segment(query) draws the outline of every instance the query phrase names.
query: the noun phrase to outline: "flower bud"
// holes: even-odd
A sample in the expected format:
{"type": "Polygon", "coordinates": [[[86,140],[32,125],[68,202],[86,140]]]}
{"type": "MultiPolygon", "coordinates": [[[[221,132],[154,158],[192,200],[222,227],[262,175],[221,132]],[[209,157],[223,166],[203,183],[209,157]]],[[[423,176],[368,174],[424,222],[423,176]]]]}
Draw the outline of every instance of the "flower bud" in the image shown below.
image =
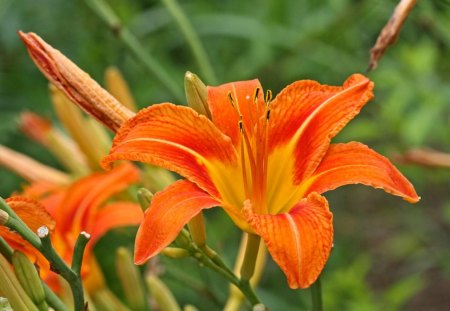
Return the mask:
{"type": "Polygon", "coordinates": [[[105,82],[107,91],[112,95],[123,105],[132,111],[137,111],[136,105],[132,95],[127,84],[120,71],[114,66],[111,66],[106,69],[105,74],[105,82]]]}
{"type": "Polygon", "coordinates": [[[9,218],[9,214],[3,210],[0,210],[0,225],[4,225],[8,220],[9,218]]]}
{"type": "Polygon", "coordinates": [[[41,310],[49,310],[45,300],[45,295],[41,280],[34,265],[33,264],[26,255],[18,251],[15,251],[12,256],[12,262],[17,278],[25,291],[34,303],[41,310]]]}
{"type": "Polygon", "coordinates": [[[39,311],[38,310],[29,297],[19,282],[17,278],[13,272],[8,261],[0,253],[0,292],[6,297],[7,297],[10,304],[13,309],[16,310],[39,311]]]}
{"type": "Polygon", "coordinates": [[[170,258],[176,259],[183,258],[189,256],[189,252],[185,249],[173,247],[166,247],[160,252],[164,255],[170,258]]]}
{"type": "Polygon", "coordinates": [[[204,83],[200,80],[198,76],[188,71],[185,75],[184,83],[185,91],[186,96],[188,105],[194,110],[199,113],[211,118],[211,115],[207,101],[207,88],[204,83]]]}
{"type": "Polygon", "coordinates": [[[125,296],[127,302],[130,307],[134,310],[145,310],[146,302],[145,293],[141,283],[142,281],[137,267],[134,265],[132,256],[126,248],[122,247],[117,249],[116,256],[116,267],[117,273],[121,283],[125,296]]]}
{"type": "Polygon", "coordinates": [[[149,190],[145,188],[141,188],[137,190],[137,197],[141,207],[144,212],[145,212],[150,205],[153,198],[153,193],[149,190]]]}
{"type": "Polygon", "coordinates": [[[146,277],[146,282],[149,289],[153,297],[157,303],[161,311],[181,311],[181,310],[172,293],[168,287],[157,277],[154,275],[150,275],[146,277]]]}
{"type": "Polygon", "coordinates": [[[184,248],[186,249],[190,247],[192,243],[191,238],[189,233],[186,229],[182,229],[179,234],[175,240],[175,244],[179,247],[184,248]]]}

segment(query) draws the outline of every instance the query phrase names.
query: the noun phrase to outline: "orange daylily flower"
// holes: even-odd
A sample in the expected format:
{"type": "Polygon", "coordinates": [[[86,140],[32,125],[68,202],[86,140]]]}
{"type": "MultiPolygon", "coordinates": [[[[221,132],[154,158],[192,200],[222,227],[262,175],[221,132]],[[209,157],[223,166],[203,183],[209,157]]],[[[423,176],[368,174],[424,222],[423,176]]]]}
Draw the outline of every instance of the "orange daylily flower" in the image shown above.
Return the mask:
{"type": "MultiPolygon", "coordinates": [[[[42,204],[34,200],[24,197],[18,196],[14,196],[6,199],[6,202],[30,229],[31,231],[36,232],[39,227],[43,226],[47,226],[52,233],[55,228],[55,222],[54,220],[42,204]]],[[[32,246],[29,242],[24,239],[16,232],[10,230],[4,226],[0,226],[0,237],[4,238],[7,243],[15,250],[19,250],[25,254],[41,268],[48,271],[50,267],[48,262],[43,255],[32,246]]]]}
{"type": "Polygon", "coordinates": [[[348,123],[373,96],[373,82],[362,75],[354,74],[340,87],[322,85],[314,81],[298,81],[288,86],[272,101],[269,94],[264,101],[259,80],[236,82],[208,88],[208,102],[211,120],[189,108],[166,103],[155,105],[142,110],[134,117],[125,122],[118,131],[109,155],[101,163],[106,168],[111,168],[114,160],[129,160],[147,162],[176,172],[188,179],[176,182],[155,195],[137,234],[134,262],[140,264],[156,254],[173,241],[185,224],[203,209],[221,206],[242,230],[261,236],[273,258],[284,272],[291,288],[306,288],[316,280],[329,256],[333,239],[332,217],[327,201],[321,194],[343,185],[360,183],[385,190],[410,202],[417,202],[419,198],[410,182],[384,157],[360,143],[330,144],[331,139],[348,123]]]}
{"type": "MultiPolygon", "coordinates": [[[[59,185],[45,181],[37,181],[32,183],[22,192],[20,196],[9,198],[7,202],[24,222],[35,232],[39,226],[45,225],[51,229],[51,237],[53,245],[58,254],[70,265],[76,241],[80,232],[84,231],[90,234],[91,239],[86,248],[81,272],[87,289],[91,292],[102,286],[103,280],[99,278],[98,268],[92,254],[93,246],[105,233],[114,228],[133,225],[137,225],[142,222],[143,214],[140,206],[136,203],[117,198],[113,201],[110,200],[131,185],[139,181],[138,169],[129,163],[125,163],[106,173],[94,173],[78,180],[69,186],[59,185]]],[[[16,233],[11,232],[5,227],[0,227],[0,236],[4,237],[13,249],[17,249],[27,254],[40,268],[42,278],[57,292],[60,287],[54,274],[49,273],[50,267],[46,259],[26,241],[16,233]]]]}
{"type": "MultiPolygon", "coordinates": [[[[80,232],[85,231],[92,237],[85,250],[82,272],[85,281],[93,286],[87,290],[95,289],[98,285],[96,281],[89,278],[91,266],[95,264],[92,257],[92,249],[98,239],[111,229],[123,226],[137,225],[143,220],[143,212],[137,203],[122,200],[108,201],[132,184],[138,182],[139,178],[138,170],[133,165],[125,163],[106,173],[94,173],[75,182],[67,188],[62,189],[47,187],[41,184],[34,184],[25,190],[24,194],[39,199],[56,221],[56,228],[51,240],[56,250],[66,262],[70,264],[76,241],[80,232]]],[[[52,276],[48,274],[48,280],[53,284],[52,276]]]]}

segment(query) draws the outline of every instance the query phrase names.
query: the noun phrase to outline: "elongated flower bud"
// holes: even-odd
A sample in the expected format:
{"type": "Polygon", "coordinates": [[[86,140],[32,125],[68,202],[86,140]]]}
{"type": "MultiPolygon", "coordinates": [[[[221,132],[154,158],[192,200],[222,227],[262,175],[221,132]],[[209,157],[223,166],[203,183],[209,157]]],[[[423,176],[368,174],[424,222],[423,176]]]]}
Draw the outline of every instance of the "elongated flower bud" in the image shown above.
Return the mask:
{"type": "Polygon", "coordinates": [[[132,111],[137,111],[136,105],[133,97],[131,93],[128,85],[126,81],[123,77],[120,71],[114,66],[111,66],[106,69],[105,74],[105,80],[106,88],[119,102],[132,111]]]}
{"type": "Polygon", "coordinates": [[[146,279],[147,285],[153,297],[156,301],[161,311],[181,311],[181,310],[172,293],[168,287],[157,277],[153,275],[149,275],[146,279]]]}
{"type": "Polygon", "coordinates": [[[12,262],[16,276],[25,291],[34,303],[41,310],[48,310],[47,304],[45,300],[45,295],[41,280],[33,263],[29,260],[27,256],[22,253],[18,251],[15,251],[12,256],[12,262]]]}
{"type": "Polygon", "coordinates": [[[8,220],[9,218],[9,214],[6,212],[2,210],[0,210],[0,226],[5,224],[8,220]]]}
{"type": "Polygon", "coordinates": [[[132,117],[134,113],[122,105],[87,74],[67,58],[60,52],[48,44],[41,38],[33,33],[28,33],[18,32],[21,38],[25,44],[31,57],[37,66],[42,72],[55,86],[66,94],[71,100],[108,127],[114,132],[118,129],[123,122],[132,117]]]}
{"type": "Polygon", "coordinates": [[[134,310],[145,310],[146,301],[144,289],[142,286],[142,281],[138,269],[134,264],[132,256],[128,250],[123,247],[117,248],[116,257],[116,267],[117,273],[121,283],[125,296],[127,302],[130,307],[134,310]]]}
{"type": "Polygon", "coordinates": [[[38,310],[26,293],[19,282],[17,278],[12,270],[8,261],[0,253],[0,292],[6,297],[7,297],[10,304],[13,309],[16,310],[39,311],[38,310]]]}
{"type": "Polygon", "coordinates": [[[150,205],[153,198],[153,193],[149,190],[145,188],[139,188],[137,192],[137,197],[141,207],[144,212],[150,205]]]}
{"type": "Polygon", "coordinates": [[[3,166],[27,180],[31,182],[36,181],[43,181],[61,185],[70,183],[70,177],[66,174],[46,165],[42,164],[31,158],[18,152],[12,150],[4,146],[0,145],[0,166],[3,166]]]}
{"type": "Polygon", "coordinates": [[[211,115],[207,101],[207,88],[197,75],[188,71],[185,75],[184,83],[186,96],[188,105],[193,109],[199,113],[211,118],[211,115]]]}
{"type": "Polygon", "coordinates": [[[165,247],[160,253],[170,258],[178,259],[180,258],[184,258],[189,256],[189,251],[188,251],[185,249],[173,247],[165,247]]]}

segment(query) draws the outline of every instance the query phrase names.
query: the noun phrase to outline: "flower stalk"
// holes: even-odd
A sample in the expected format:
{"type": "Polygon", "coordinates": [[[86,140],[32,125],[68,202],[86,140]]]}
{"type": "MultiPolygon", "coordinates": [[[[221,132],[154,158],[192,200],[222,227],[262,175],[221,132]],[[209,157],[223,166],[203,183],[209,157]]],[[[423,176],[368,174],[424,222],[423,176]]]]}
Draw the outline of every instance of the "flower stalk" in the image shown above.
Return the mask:
{"type": "Polygon", "coordinates": [[[313,285],[312,283],[311,289],[312,309],[312,311],[322,311],[323,309],[322,296],[321,284],[320,275],[319,277],[313,285]]]}
{"type": "MultiPolygon", "coordinates": [[[[21,219],[17,215],[11,207],[0,197],[0,209],[8,213],[9,217],[5,225],[19,234],[35,248],[44,255],[44,256],[51,264],[52,270],[62,276],[69,284],[71,288],[74,301],[74,311],[80,311],[84,310],[84,294],[80,275],[75,272],[69,267],[67,265],[56,252],[51,243],[49,229],[45,226],[40,227],[37,232],[37,235],[31,231],[21,219]]],[[[79,252],[85,251],[83,246],[78,253],[74,254],[75,258],[80,256],[79,252]]]]}

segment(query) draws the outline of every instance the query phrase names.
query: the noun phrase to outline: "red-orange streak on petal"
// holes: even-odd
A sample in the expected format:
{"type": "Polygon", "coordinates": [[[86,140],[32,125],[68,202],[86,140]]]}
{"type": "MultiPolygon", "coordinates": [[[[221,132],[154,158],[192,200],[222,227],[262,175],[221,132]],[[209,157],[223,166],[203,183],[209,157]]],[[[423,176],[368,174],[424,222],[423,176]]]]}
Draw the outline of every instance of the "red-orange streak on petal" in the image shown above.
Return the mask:
{"type": "Polygon", "coordinates": [[[112,229],[119,227],[137,225],[141,223],[143,219],[143,214],[142,210],[139,205],[134,203],[128,202],[115,202],[110,204],[109,204],[98,211],[95,216],[95,224],[91,233],[91,240],[90,242],[92,245],[101,237],[107,232],[112,229]]]}
{"type": "Polygon", "coordinates": [[[185,224],[202,210],[216,206],[220,204],[207,193],[202,190],[194,184],[186,180],[181,180],[174,183],[162,191],[155,194],[150,207],[146,210],[143,221],[139,228],[136,239],[135,248],[135,264],[141,264],[158,253],[175,239],[185,224]]]}
{"type": "Polygon", "coordinates": [[[287,142],[295,137],[296,143],[294,154],[296,161],[294,176],[294,181],[297,185],[305,178],[311,175],[318,166],[328,147],[332,138],[348,123],[373,96],[373,83],[365,77],[359,74],[354,74],[346,81],[342,87],[335,87],[323,85],[313,81],[298,81],[285,88],[276,98],[271,107],[272,114],[269,124],[269,151],[287,142]]]}
{"type": "MultiPolygon", "coordinates": [[[[38,228],[45,225],[52,231],[55,229],[55,222],[46,210],[44,206],[35,200],[18,196],[7,198],[6,202],[14,211],[26,224],[33,232],[36,232],[38,228]]],[[[9,229],[3,226],[0,226],[0,236],[4,238],[10,245],[14,249],[19,250],[26,254],[44,270],[48,272],[49,266],[47,261],[30,243],[25,240],[18,234],[9,230],[9,229]]]]}
{"type": "Polygon", "coordinates": [[[237,153],[229,138],[219,131],[210,120],[189,108],[166,103],[152,106],[139,112],[136,116],[125,123],[120,129],[114,140],[113,146],[108,156],[103,159],[102,164],[104,168],[111,168],[113,161],[122,160],[140,161],[163,167],[176,172],[194,182],[200,187],[215,197],[219,196],[218,192],[211,179],[206,166],[208,161],[217,161],[232,165],[237,162],[237,153]]]}
{"type": "Polygon", "coordinates": [[[257,120],[257,109],[262,110],[264,106],[263,98],[264,94],[259,80],[255,80],[234,82],[225,84],[215,87],[208,87],[208,104],[214,124],[225,134],[231,138],[234,146],[239,146],[240,139],[239,116],[235,108],[232,107],[228,94],[231,93],[235,104],[239,106],[239,110],[242,115],[245,128],[250,134],[257,120]],[[254,102],[255,89],[260,88],[258,99],[259,109],[254,102]]]}
{"type": "Polygon", "coordinates": [[[294,289],[297,288],[306,288],[316,281],[327,261],[330,253],[333,241],[333,229],[332,222],[333,216],[329,210],[327,200],[316,193],[312,193],[305,199],[296,204],[288,213],[273,215],[253,214],[250,202],[246,201],[244,211],[250,224],[257,234],[261,236],[266,244],[271,255],[274,260],[280,267],[287,277],[289,286],[294,289]]]}
{"type": "Polygon", "coordinates": [[[331,145],[321,163],[311,178],[305,182],[311,182],[306,193],[313,192],[322,193],[334,189],[343,185],[360,183],[366,185],[376,188],[380,188],[391,194],[403,197],[407,201],[412,203],[416,202],[420,199],[414,189],[412,185],[398,170],[389,160],[361,143],[353,142],[344,144],[333,144],[331,145]]]}

